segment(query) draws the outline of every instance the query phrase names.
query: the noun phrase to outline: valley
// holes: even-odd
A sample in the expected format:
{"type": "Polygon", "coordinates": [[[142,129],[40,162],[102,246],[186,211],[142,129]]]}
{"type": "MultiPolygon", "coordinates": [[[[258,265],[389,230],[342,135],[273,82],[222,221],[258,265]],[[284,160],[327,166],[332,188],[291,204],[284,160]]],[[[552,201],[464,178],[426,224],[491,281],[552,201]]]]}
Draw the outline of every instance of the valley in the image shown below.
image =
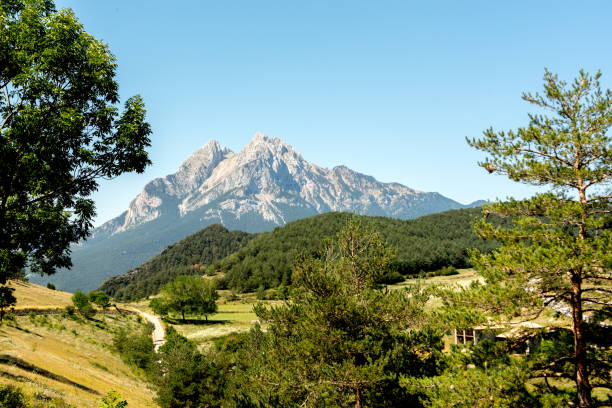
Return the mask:
{"type": "MultiPolygon", "coordinates": [[[[98,402],[111,388],[124,396],[132,407],[156,407],[153,388],[139,371],[126,364],[112,349],[113,333],[120,329],[138,331],[143,324],[130,310],[152,313],[147,300],[137,302],[116,304],[123,314],[111,309],[105,313],[98,313],[90,320],[84,319],[76,312],[68,313],[66,307],[72,306],[71,293],[48,289],[31,283],[11,282],[18,300],[14,315],[5,321],[0,327],[0,384],[15,384],[20,386],[35,406],[74,407],[97,407],[98,402]]],[[[197,316],[187,316],[187,323],[182,323],[179,316],[172,316],[164,320],[164,325],[176,329],[179,333],[195,343],[202,352],[213,350],[216,344],[222,344],[230,335],[250,330],[258,320],[252,306],[260,302],[269,306],[285,304],[283,300],[259,300],[255,293],[233,295],[229,290],[221,290],[218,310],[205,321],[197,316]]],[[[474,271],[468,269],[450,277],[435,277],[424,280],[424,284],[437,283],[469,284],[475,277],[474,271]]],[[[270,289],[264,294],[265,298],[276,297],[276,290],[270,289]]],[[[409,283],[390,285],[390,289],[399,289],[409,283]]]]}
{"type": "MultiPolygon", "coordinates": [[[[265,300],[277,297],[276,290],[270,289],[263,294],[263,299],[258,299],[255,293],[247,293],[234,295],[228,290],[219,290],[220,298],[218,302],[218,311],[208,317],[206,321],[197,316],[187,316],[187,323],[182,323],[179,316],[175,314],[168,318],[164,319],[165,324],[170,325],[186,338],[195,342],[202,352],[214,347],[215,343],[234,333],[246,332],[256,323],[260,323],[257,316],[253,310],[253,306],[258,303],[262,303],[268,306],[281,305],[287,302],[282,300],[265,300]]],[[[421,279],[410,279],[403,282],[387,285],[390,290],[400,290],[409,285],[452,285],[467,286],[473,281],[479,278],[477,273],[472,269],[463,269],[458,271],[458,275],[446,276],[439,276],[421,279]]],[[[153,313],[148,304],[148,299],[143,301],[125,304],[127,306],[153,313]]]]}
{"type": "Polygon", "coordinates": [[[598,66],[605,68],[610,27],[605,1],[578,7],[558,2],[124,2],[120,1],[0,0],[0,408],[612,408],[612,92],[598,66]],[[545,68],[540,91],[523,91],[545,68]]]}

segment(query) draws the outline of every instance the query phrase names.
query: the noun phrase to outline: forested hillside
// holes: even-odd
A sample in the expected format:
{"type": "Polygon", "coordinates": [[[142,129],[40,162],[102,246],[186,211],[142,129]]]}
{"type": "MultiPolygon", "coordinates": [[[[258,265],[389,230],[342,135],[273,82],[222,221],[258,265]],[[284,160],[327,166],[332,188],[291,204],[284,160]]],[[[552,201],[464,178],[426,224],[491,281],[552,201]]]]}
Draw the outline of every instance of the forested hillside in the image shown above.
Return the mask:
{"type": "Polygon", "coordinates": [[[255,235],[240,231],[230,231],[220,224],[214,224],[174,244],[168,246],[159,254],[140,266],[124,274],[107,279],[99,288],[118,300],[130,300],[144,297],[158,292],[161,287],[179,275],[186,275],[203,274],[207,266],[244,247],[255,235]]]}
{"type": "MultiPolygon", "coordinates": [[[[299,255],[316,256],[325,238],[334,237],[346,224],[353,214],[333,212],[319,215],[290,223],[271,232],[260,234],[245,247],[211,266],[217,273],[222,272],[224,276],[221,281],[221,286],[239,291],[253,291],[262,286],[266,288],[291,284],[292,266],[299,255]]],[[[397,257],[393,263],[393,269],[402,275],[417,274],[422,271],[432,271],[447,266],[453,266],[459,268],[469,266],[467,250],[471,248],[477,248],[483,251],[491,250],[495,244],[490,241],[484,241],[475,235],[472,229],[472,220],[480,214],[480,208],[454,210],[405,221],[391,218],[359,216],[364,222],[373,224],[375,229],[397,252],[397,257]]]]}

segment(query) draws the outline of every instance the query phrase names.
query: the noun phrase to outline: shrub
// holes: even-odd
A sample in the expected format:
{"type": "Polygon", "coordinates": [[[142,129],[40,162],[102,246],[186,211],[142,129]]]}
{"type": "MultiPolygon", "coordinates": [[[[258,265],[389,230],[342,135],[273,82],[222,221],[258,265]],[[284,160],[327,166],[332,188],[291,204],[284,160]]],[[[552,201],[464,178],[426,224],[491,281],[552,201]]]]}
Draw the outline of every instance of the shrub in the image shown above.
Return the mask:
{"type": "Polygon", "coordinates": [[[84,317],[89,318],[91,317],[96,313],[92,306],[88,297],[84,293],[79,290],[77,290],[72,297],[72,301],[74,305],[78,310],[84,317]]]}
{"type": "Polygon", "coordinates": [[[266,296],[266,294],[265,287],[262,285],[260,285],[257,290],[256,293],[256,298],[259,300],[265,300],[266,296]]]}
{"type": "Polygon", "coordinates": [[[426,272],[422,270],[416,274],[408,276],[410,278],[423,278],[439,276],[450,276],[459,274],[456,268],[452,266],[448,266],[434,271],[426,272]]]}
{"type": "Polygon", "coordinates": [[[230,294],[226,297],[227,301],[234,301],[239,299],[235,290],[233,289],[231,289],[230,294]]]}
{"type": "Polygon", "coordinates": [[[276,298],[280,300],[286,300],[288,299],[290,294],[289,289],[287,286],[282,285],[277,288],[276,298]]]}
{"type": "Polygon", "coordinates": [[[151,366],[155,358],[153,341],[150,336],[150,329],[148,327],[139,333],[129,333],[123,329],[118,331],[113,338],[113,348],[119,355],[123,361],[127,364],[135,366],[141,369],[148,370],[151,366]]]}
{"type": "Polygon", "coordinates": [[[75,313],[76,310],[74,306],[70,305],[67,305],[65,308],[63,313],[61,314],[65,317],[73,317],[75,313]]]}
{"type": "Polygon", "coordinates": [[[46,286],[47,288],[52,290],[56,290],[56,289],[55,285],[50,282],[48,282],[46,286]]]}
{"type": "Polygon", "coordinates": [[[127,400],[123,400],[121,395],[115,391],[112,390],[108,392],[106,396],[102,398],[99,408],[125,408],[128,404],[127,400]]]}
{"type": "Polygon", "coordinates": [[[0,385],[0,407],[7,408],[27,408],[23,393],[17,388],[11,385],[0,385]]]}
{"type": "Polygon", "coordinates": [[[110,306],[110,297],[105,293],[101,291],[92,291],[88,293],[87,297],[89,301],[95,304],[104,310],[110,306]]]}
{"type": "Polygon", "coordinates": [[[12,310],[17,301],[13,293],[14,289],[4,285],[0,285],[0,324],[4,316],[8,310],[12,310]]]}
{"type": "Polygon", "coordinates": [[[380,280],[380,283],[387,284],[392,284],[404,281],[405,278],[396,270],[392,270],[384,274],[380,280]]]}

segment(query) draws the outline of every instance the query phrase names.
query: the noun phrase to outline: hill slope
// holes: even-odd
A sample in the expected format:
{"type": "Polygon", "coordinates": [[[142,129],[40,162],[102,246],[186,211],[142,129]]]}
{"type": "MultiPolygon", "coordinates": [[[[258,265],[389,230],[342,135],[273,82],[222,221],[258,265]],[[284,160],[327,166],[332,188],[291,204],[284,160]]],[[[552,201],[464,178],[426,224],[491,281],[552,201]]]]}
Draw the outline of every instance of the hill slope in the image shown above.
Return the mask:
{"type": "MultiPolygon", "coordinates": [[[[37,400],[41,406],[67,406],[53,404],[52,400],[61,400],[73,407],[94,408],[99,406],[100,398],[113,388],[126,398],[130,407],[153,407],[158,406],[152,401],[153,394],[146,383],[139,377],[116,355],[112,353],[109,346],[112,342],[113,332],[121,328],[133,330],[141,326],[135,315],[108,314],[97,314],[94,320],[86,321],[78,317],[59,314],[15,316],[14,320],[9,320],[0,325],[0,384],[14,384],[37,400]]],[[[17,309],[23,308],[50,309],[71,304],[71,294],[47,289],[30,283],[12,282],[11,286],[16,287],[17,309]]]]}
{"type": "MultiPolygon", "coordinates": [[[[300,253],[315,254],[325,238],[332,237],[344,227],[352,214],[346,213],[326,213],[290,223],[273,231],[256,235],[242,248],[209,266],[209,273],[223,273],[222,286],[240,291],[252,291],[260,287],[272,287],[291,284],[291,269],[296,258],[300,253]]],[[[395,262],[395,270],[405,275],[434,270],[450,265],[460,268],[468,266],[467,248],[478,248],[486,252],[494,247],[494,243],[480,240],[472,231],[472,220],[480,214],[480,208],[463,210],[454,210],[405,221],[391,218],[360,216],[366,222],[371,222],[377,230],[399,253],[395,262]]],[[[101,289],[121,300],[130,300],[156,293],[153,289],[168,281],[178,274],[204,274],[202,270],[193,268],[194,263],[209,265],[209,263],[194,262],[194,258],[179,257],[179,243],[146,263],[132,272],[133,278],[128,274],[109,279],[101,289]],[[155,269],[155,285],[150,274],[143,272],[155,269]]],[[[187,238],[183,242],[198,242],[197,234],[187,238]]]]}
{"type": "Polygon", "coordinates": [[[407,219],[465,206],[435,192],[421,192],[397,183],[382,183],[371,177],[341,166],[328,169],[309,162],[290,146],[281,140],[258,133],[243,150],[236,154],[212,140],[185,161],[176,173],[149,182],[130,204],[128,210],[94,230],[92,236],[80,246],[73,247],[71,270],[61,270],[54,276],[44,279],[33,276],[32,280],[39,283],[52,282],[59,288],[71,291],[77,288],[87,291],[99,285],[104,279],[135,267],[161,251],[164,247],[214,223],[220,223],[228,228],[251,232],[269,231],[288,222],[331,211],[345,211],[359,214],[407,219]]]}
{"type": "Polygon", "coordinates": [[[169,246],[159,254],[140,266],[124,274],[107,279],[99,288],[118,300],[127,300],[144,297],[158,292],[163,285],[179,275],[184,274],[203,273],[205,267],[244,247],[255,235],[240,231],[229,231],[221,225],[214,224],[176,243],[169,246]]]}
{"type": "MultiPolygon", "coordinates": [[[[290,223],[271,232],[259,235],[244,248],[213,265],[216,271],[225,274],[222,282],[223,286],[241,291],[252,291],[261,286],[267,288],[291,284],[291,269],[299,253],[314,254],[321,248],[323,240],[338,233],[346,224],[352,214],[344,213],[328,213],[290,223]]],[[[491,250],[495,244],[490,241],[483,241],[473,232],[472,220],[480,214],[480,208],[463,210],[453,210],[405,221],[389,218],[360,216],[366,223],[370,222],[386,241],[399,252],[394,267],[402,275],[415,274],[421,271],[431,271],[451,265],[461,269],[469,266],[467,249],[477,248],[483,251],[491,250]]]]}

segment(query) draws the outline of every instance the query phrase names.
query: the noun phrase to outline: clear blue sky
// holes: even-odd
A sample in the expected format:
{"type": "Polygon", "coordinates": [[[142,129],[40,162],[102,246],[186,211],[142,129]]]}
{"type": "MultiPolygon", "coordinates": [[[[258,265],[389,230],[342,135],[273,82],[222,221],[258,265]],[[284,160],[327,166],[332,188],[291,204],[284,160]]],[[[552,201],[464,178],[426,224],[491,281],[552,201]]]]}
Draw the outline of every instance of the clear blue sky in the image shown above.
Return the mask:
{"type": "Polygon", "coordinates": [[[312,162],[329,168],[341,164],[386,182],[398,182],[423,191],[437,191],[460,202],[531,195],[534,190],[487,173],[475,164],[484,156],[468,147],[464,138],[478,136],[488,127],[504,130],[526,125],[530,106],[519,98],[523,91],[540,91],[545,66],[566,80],[574,77],[580,67],[592,72],[601,69],[604,88],[612,88],[612,2],[608,1],[313,1],[194,1],[57,0],[58,7],[71,7],[88,32],[109,44],[119,63],[118,78],[122,99],[139,92],[145,99],[153,132],[150,156],[154,164],[142,175],[126,175],[102,185],[96,196],[99,224],[119,214],[150,179],[173,173],[187,156],[213,138],[237,152],[245,146],[257,130],[285,140],[312,162]]]}

